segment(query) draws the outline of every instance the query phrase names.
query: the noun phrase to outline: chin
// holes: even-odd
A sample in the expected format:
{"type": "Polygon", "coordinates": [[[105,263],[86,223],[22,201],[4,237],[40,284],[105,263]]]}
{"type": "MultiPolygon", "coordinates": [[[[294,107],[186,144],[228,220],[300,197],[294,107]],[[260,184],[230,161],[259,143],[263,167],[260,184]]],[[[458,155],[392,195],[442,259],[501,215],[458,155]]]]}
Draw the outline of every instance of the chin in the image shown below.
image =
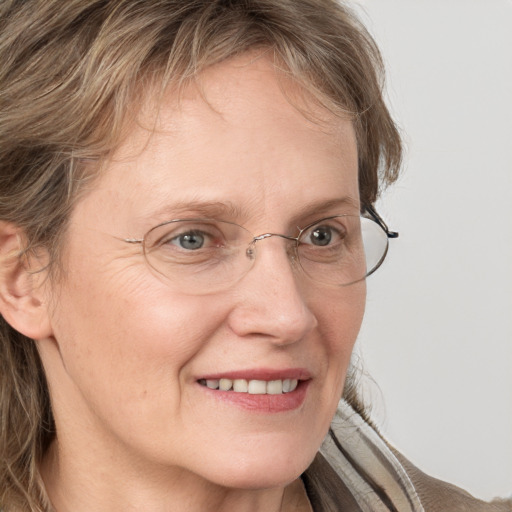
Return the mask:
{"type": "Polygon", "coordinates": [[[310,461],[296,468],[270,467],[275,461],[270,458],[263,468],[250,465],[247,467],[237,468],[232,472],[225,473],[222,475],[218,474],[213,478],[213,483],[227,488],[251,490],[265,489],[285,486],[297,479],[308,466],[310,461]]]}
{"type": "Polygon", "coordinates": [[[210,466],[214,471],[204,472],[205,466],[202,468],[206,478],[215,483],[225,487],[243,489],[259,489],[277,487],[286,485],[298,478],[309,466],[317,452],[317,448],[296,448],[302,445],[295,445],[281,450],[268,447],[259,449],[256,447],[249,451],[245,450],[236,454],[231,451],[231,456],[215,461],[210,461],[210,466]]]}

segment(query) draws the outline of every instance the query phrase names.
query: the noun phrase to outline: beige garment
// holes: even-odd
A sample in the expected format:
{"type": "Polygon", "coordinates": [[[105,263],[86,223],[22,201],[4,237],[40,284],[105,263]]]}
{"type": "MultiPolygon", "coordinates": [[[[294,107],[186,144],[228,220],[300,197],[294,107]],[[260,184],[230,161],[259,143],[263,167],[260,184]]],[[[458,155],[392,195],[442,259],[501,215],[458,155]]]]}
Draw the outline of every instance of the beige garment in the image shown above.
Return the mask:
{"type": "Polygon", "coordinates": [[[425,512],[512,512],[512,500],[495,500],[490,503],[484,502],[471,496],[469,493],[453,485],[436,479],[425,474],[412,464],[400,454],[395,451],[395,455],[400,461],[407,472],[415,487],[416,492],[421,501],[425,512]]]}
{"type": "Polygon", "coordinates": [[[459,488],[426,475],[395,450],[346,402],[342,401],[331,426],[331,429],[314,461],[302,477],[312,505],[314,512],[512,512],[512,501],[503,500],[487,503],[477,499],[459,488]]]}

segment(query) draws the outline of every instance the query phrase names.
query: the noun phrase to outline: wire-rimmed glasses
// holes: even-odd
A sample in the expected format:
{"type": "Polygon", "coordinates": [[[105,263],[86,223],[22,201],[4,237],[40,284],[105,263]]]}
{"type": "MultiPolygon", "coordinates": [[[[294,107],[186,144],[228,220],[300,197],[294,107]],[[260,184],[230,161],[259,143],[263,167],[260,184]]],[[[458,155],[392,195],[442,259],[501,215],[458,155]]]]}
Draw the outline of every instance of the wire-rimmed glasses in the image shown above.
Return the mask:
{"type": "Polygon", "coordinates": [[[232,222],[208,218],[182,218],[170,220],[153,227],[142,239],[124,239],[125,243],[142,244],[144,254],[149,266],[169,280],[172,286],[190,294],[204,294],[217,292],[229,288],[248,272],[256,259],[260,242],[268,238],[275,237],[281,238],[292,267],[308,276],[311,280],[325,286],[342,287],[361,281],[378,269],[384,260],[388,250],[388,239],[397,237],[399,233],[391,232],[372,207],[366,207],[363,215],[332,215],[318,220],[300,229],[295,237],[271,232],[255,236],[244,227],[232,222]]]}

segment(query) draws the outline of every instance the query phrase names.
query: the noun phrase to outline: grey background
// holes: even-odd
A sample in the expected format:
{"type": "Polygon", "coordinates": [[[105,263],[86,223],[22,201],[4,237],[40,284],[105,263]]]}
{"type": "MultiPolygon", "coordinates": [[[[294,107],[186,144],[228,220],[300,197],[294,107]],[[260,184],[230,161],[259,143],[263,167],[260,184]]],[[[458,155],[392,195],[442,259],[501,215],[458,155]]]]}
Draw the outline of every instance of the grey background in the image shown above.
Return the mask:
{"type": "Polygon", "coordinates": [[[377,207],[392,229],[400,230],[400,238],[393,242],[385,267],[369,279],[368,310],[358,344],[365,368],[377,384],[366,378],[365,388],[375,405],[375,414],[389,439],[426,472],[466,488],[481,498],[512,494],[512,0],[355,0],[351,1],[381,46],[388,70],[387,89],[390,105],[406,137],[407,152],[402,180],[385,194],[377,207]]]}

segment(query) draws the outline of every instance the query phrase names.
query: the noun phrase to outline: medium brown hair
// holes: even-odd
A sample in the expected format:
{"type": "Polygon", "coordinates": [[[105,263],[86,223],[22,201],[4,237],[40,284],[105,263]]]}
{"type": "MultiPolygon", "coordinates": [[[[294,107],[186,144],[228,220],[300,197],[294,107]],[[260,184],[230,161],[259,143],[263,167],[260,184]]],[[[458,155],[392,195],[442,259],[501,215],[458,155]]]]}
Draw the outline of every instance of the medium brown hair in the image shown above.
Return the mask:
{"type": "MultiPolygon", "coordinates": [[[[347,7],[334,0],[13,0],[0,0],[0,219],[16,224],[25,233],[27,249],[42,246],[49,252],[53,270],[58,267],[59,242],[83,182],[90,176],[91,161],[102,161],[122,138],[123,127],[141,92],[152,84],[183,84],[209,66],[256,48],[270,50],[280,68],[325,106],[351,116],[356,131],[359,159],[359,181],[362,203],[373,204],[382,187],[396,180],[401,158],[400,138],[382,98],[382,61],[373,40],[347,7]]],[[[55,434],[47,386],[35,344],[0,319],[0,506],[3,510],[48,511],[36,466],[55,434]]]]}

